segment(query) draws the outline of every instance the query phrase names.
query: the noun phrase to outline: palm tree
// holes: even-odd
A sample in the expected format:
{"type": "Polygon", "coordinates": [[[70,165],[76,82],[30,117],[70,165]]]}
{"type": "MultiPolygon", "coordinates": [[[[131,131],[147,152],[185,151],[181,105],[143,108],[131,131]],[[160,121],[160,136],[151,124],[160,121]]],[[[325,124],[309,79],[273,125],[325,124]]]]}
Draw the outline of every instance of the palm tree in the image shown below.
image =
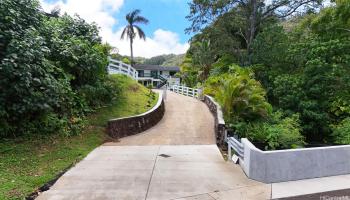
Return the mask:
{"type": "Polygon", "coordinates": [[[150,21],[144,17],[139,15],[141,11],[138,9],[137,9],[131,12],[126,15],[126,19],[128,23],[128,24],[124,29],[121,35],[121,39],[124,39],[125,37],[130,40],[131,61],[132,66],[133,64],[133,40],[135,39],[136,35],[139,35],[139,38],[142,39],[146,40],[146,36],[142,29],[136,24],[146,24],[150,21]]]}

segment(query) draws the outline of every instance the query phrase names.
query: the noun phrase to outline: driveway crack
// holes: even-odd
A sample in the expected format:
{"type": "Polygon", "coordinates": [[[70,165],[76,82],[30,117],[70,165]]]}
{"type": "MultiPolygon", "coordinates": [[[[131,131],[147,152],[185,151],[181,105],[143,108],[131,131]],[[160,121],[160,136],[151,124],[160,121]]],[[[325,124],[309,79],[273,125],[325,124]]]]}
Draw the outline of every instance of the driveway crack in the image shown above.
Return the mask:
{"type": "Polygon", "coordinates": [[[158,149],[155,160],[152,171],[150,179],[148,185],[146,194],[145,199],[146,200],[147,200],[148,195],[150,187],[154,172],[155,168],[158,158],[158,156],[160,149],[161,146],[159,146],[158,149]]]}

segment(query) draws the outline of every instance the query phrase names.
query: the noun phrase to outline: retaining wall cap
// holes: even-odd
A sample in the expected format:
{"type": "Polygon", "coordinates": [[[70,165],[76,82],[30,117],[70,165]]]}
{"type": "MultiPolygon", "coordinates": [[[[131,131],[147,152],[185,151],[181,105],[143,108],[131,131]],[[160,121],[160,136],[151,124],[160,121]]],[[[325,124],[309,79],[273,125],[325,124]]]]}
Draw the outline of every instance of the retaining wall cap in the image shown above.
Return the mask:
{"type": "Polygon", "coordinates": [[[350,145],[338,145],[334,146],[320,147],[300,148],[292,149],[274,150],[269,150],[265,151],[261,150],[258,148],[246,138],[242,138],[241,141],[247,145],[251,149],[256,150],[264,154],[268,154],[279,153],[287,152],[304,151],[308,151],[325,150],[329,149],[346,148],[350,148],[350,145]]]}
{"type": "Polygon", "coordinates": [[[141,114],[132,116],[118,118],[107,120],[110,121],[115,121],[117,120],[130,118],[143,116],[148,114],[152,112],[158,108],[162,103],[163,99],[163,95],[161,91],[155,90],[154,90],[157,94],[158,92],[158,100],[155,106],[153,107],[149,110],[141,114]]]}

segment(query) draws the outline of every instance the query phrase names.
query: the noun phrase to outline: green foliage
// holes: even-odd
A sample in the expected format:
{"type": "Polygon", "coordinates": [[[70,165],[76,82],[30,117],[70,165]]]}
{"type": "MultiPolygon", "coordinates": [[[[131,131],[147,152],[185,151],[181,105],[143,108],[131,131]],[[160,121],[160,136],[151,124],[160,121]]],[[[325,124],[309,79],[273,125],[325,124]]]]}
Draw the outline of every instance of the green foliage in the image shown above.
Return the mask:
{"type": "Polygon", "coordinates": [[[349,70],[350,59],[349,55],[350,47],[349,33],[345,31],[350,24],[340,16],[347,16],[347,4],[343,1],[336,1],[336,6],[327,8],[323,10],[318,14],[313,14],[303,17],[290,32],[286,32],[280,29],[267,29],[256,37],[255,62],[264,65],[253,66],[258,78],[267,90],[269,102],[274,106],[283,110],[288,114],[298,113],[300,116],[302,131],[308,142],[332,143],[332,124],[338,124],[343,119],[349,116],[349,101],[350,81],[349,70]]]}
{"type": "Polygon", "coordinates": [[[245,137],[254,142],[263,143],[265,149],[278,149],[293,148],[301,146],[304,144],[304,138],[301,133],[298,115],[292,115],[289,117],[283,117],[281,112],[276,112],[272,113],[272,107],[265,98],[266,94],[260,83],[254,79],[254,74],[252,70],[248,68],[243,68],[236,65],[231,65],[226,73],[209,77],[206,82],[204,92],[205,93],[215,97],[222,106],[224,113],[225,119],[232,130],[241,137],[245,137]]]}
{"type": "Polygon", "coordinates": [[[3,0],[0,6],[0,24],[1,28],[0,35],[0,138],[4,137],[35,134],[61,133],[65,135],[76,134],[85,124],[84,115],[97,107],[110,103],[118,94],[118,84],[106,78],[107,56],[112,47],[106,45],[102,45],[97,26],[93,24],[89,24],[77,16],[73,17],[66,15],[55,18],[49,18],[43,15],[38,1],[15,1],[3,0]]]}
{"type": "Polygon", "coordinates": [[[330,40],[332,39],[336,39],[349,37],[350,31],[350,7],[349,0],[335,0],[336,6],[323,9],[320,14],[315,16],[309,23],[304,23],[304,27],[308,25],[313,33],[315,33],[324,39],[330,40]]]}
{"type": "Polygon", "coordinates": [[[146,60],[144,63],[144,64],[157,65],[162,65],[165,61],[166,60],[164,56],[162,55],[158,56],[156,56],[146,60]]]}
{"type": "Polygon", "coordinates": [[[170,55],[165,55],[165,61],[161,64],[164,66],[180,66],[182,62],[183,62],[185,58],[185,54],[173,55],[175,54],[168,54],[170,55]]]}
{"type": "MultiPolygon", "coordinates": [[[[81,160],[91,151],[106,141],[105,127],[108,120],[112,118],[126,117],[139,114],[149,110],[148,103],[148,89],[139,84],[129,77],[120,75],[107,76],[120,86],[120,95],[108,107],[98,108],[96,112],[88,115],[84,123],[86,127],[83,131],[79,131],[79,135],[71,135],[69,136],[56,134],[54,135],[35,135],[29,139],[21,137],[13,139],[0,139],[0,199],[23,199],[37,189],[49,181],[53,180],[58,174],[81,160]]],[[[46,123],[54,128],[55,124],[60,122],[48,116],[46,123]]],[[[156,104],[157,98],[152,103],[151,107],[156,104]]],[[[75,122],[81,119],[73,118],[75,122]]]]}
{"type": "Polygon", "coordinates": [[[271,105],[266,101],[265,95],[265,91],[262,87],[259,82],[254,79],[254,74],[251,70],[246,68],[242,68],[236,65],[231,65],[229,71],[229,73],[218,76],[213,76],[209,78],[205,85],[206,86],[204,92],[209,93],[215,97],[223,107],[225,117],[231,123],[235,123],[241,121],[252,121],[268,117],[268,116],[272,109],[271,105]]]}
{"type": "Polygon", "coordinates": [[[285,58],[288,54],[287,50],[289,45],[289,39],[287,34],[284,30],[282,26],[279,26],[274,24],[265,28],[260,34],[259,33],[253,43],[253,61],[254,63],[258,62],[260,64],[267,65],[272,67],[276,66],[280,66],[286,63],[285,58]]]}
{"type": "Polygon", "coordinates": [[[208,78],[212,65],[215,61],[215,56],[213,56],[213,51],[211,48],[211,44],[210,40],[206,39],[202,39],[201,41],[195,41],[195,42],[191,44],[191,46],[189,50],[189,54],[191,55],[192,60],[192,64],[198,68],[197,73],[198,73],[198,77],[201,82],[203,82],[208,78]]]}
{"type": "Polygon", "coordinates": [[[85,85],[79,88],[78,92],[80,97],[82,97],[88,106],[93,107],[100,107],[104,105],[108,104],[114,100],[116,98],[117,98],[120,93],[120,86],[116,79],[110,78],[112,77],[107,76],[104,81],[99,81],[93,85],[85,85]]]}
{"type": "Polygon", "coordinates": [[[13,38],[20,39],[24,33],[29,31],[29,29],[33,30],[37,30],[41,26],[42,22],[43,16],[39,11],[39,2],[31,0],[16,1],[8,0],[2,0],[0,6],[0,59],[2,60],[5,55],[7,45],[10,43],[13,38]]]}
{"type": "MultiPolygon", "coordinates": [[[[334,127],[343,127],[343,120],[350,117],[350,16],[350,7],[349,0],[335,0],[333,5],[319,10],[309,10],[302,15],[294,16],[284,20],[279,20],[275,17],[280,15],[285,11],[299,3],[305,5],[311,1],[300,1],[294,5],[295,1],[274,1],[272,5],[262,3],[257,5],[257,10],[253,11],[255,1],[204,1],[200,0],[190,3],[191,10],[188,19],[193,22],[188,31],[202,31],[192,38],[190,48],[186,55],[190,62],[185,63],[181,73],[184,80],[188,82],[194,81],[201,82],[205,81],[205,93],[216,97],[223,106],[226,119],[234,129],[240,130],[250,124],[252,130],[255,129],[254,142],[265,142],[269,148],[284,148],[291,147],[291,142],[282,142],[288,145],[279,144],[280,137],[288,138],[287,120],[296,128],[291,128],[290,136],[297,141],[301,133],[308,143],[343,143],[333,135],[342,133],[334,127]],[[271,122],[271,113],[266,111],[271,110],[271,105],[284,113],[280,123],[271,122]],[[238,63],[242,66],[252,63],[253,65],[244,70],[237,67],[231,67],[232,63],[238,63]],[[280,8],[284,6],[284,11],[276,12],[280,8]],[[298,120],[293,120],[295,115],[299,115],[298,120]],[[268,102],[264,99],[266,95],[268,102]],[[256,15],[254,20],[254,11],[256,15]]],[[[316,6],[320,1],[314,1],[316,6]]]]}
{"type": "Polygon", "coordinates": [[[92,85],[102,78],[106,75],[106,68],[108,61],[106,56],[111,48],[109,46],[100,44],[100,39],[98,35],[98,30],[96,26],[88,24],[83,20],[77,16],[73,18],[67,15],[65,15],[59,18],[54,18],[47,21],[46,26],[45,34],[47,43],[51,51],[50,57],[49,59],[62,68],[63,68],[66,73],[70,74],[71,79],[71,83],[74,88],[78,88],[83,85],[88,84],[92,85]]]}
{"type": "Polygon", "coordinates": [[[90,115],[88,118],[90,124],[97,126],[105,127],[109,119],[115,118],[135,115],[143,113],[147,111],[157,103],[158,97],[154,92],[150,93],[149,89],[138,83],[134,80],[125,75],[114,74],[109,76],[110,79],[112,79],[114,83],[118,84],[118,98],[112,101],[112,105],[105,107],[98,108],[95,113],[90,115]]]}
{"type": "Polygon", "coordinates": [[[332,126],[333,130],[332,136],[333,138],[334,143],[339,144],[350,144],[350,117],[348,117],[341,121],[339,124],[335,125],[332,126]]]}
{"type": "Polygon", "coordinates": [[[181,71],[180,72],[180,77],[182,78],[182,82],[184,82],[187,86],[192,87],[197,86],[195,85],[199,82],[198,75],[198,70],[193,66],[192,61],[192,57],[188,55],[187,54],[183,62],[180,66],[181,71]]]}
{"type": "Polygon", "coordinates": [[[304,144],[304,138],[301,133],[298,115],[293,115],[290,117],[283,117],[282,112],[274,112],[267,121],[261,121],[245,123],[238,124],[235,129],[237,133],[243,137],[245,137],[254,142],[264,145],[265,150],[284,149],[302,147],[304,144]]]}
{"type": "Polygon", "coordinates": [[[131,64],[131,61],[127,58],[126,57],[122,59],[122,63],[123,62],[127,64],[131,64]]]}

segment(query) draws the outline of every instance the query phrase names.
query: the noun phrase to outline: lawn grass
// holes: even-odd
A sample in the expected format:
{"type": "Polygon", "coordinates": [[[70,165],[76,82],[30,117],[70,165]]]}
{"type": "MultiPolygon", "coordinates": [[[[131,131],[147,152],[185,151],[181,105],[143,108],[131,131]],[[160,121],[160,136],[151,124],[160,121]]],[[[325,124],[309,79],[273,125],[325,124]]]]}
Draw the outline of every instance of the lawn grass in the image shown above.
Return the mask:
{"type": "Polygon", "coordinates": [[[157,100],[157,95],[154,95],[155,98],[150,98],[150,90],[143,86],[139,84],[135,84],[133,80],[124,76],[116,75],[112,75],[118,79],[123,89],[125,88],[122,93],[121,98],[111,106],[99,109],[97,113],[90,116],[89,120],[91,124],[99,126],[105,126],[109,119],[140,114],[147,111],[153,107],[156,103],[158,99],[157,100]]]}
{"type": "Polygon", "coordinates": [[[157,98],[150,98],[148,89],[138,84],[131,79],[124,76],[113,75],[118,80],[122,86],[122,91],[120,97],[110,106],[97,110],[97,112],[88,116],[88,126],[84,129],[80,135],[67,137],[56,135],[27,139],[29,138],[6,139],[0,141],[0,200],[5,199],[22,199],[49,181],[53,179],[60,173],[74,164],[83,158],[96,147],[106,141],[105,126],[108,119],[128,116],[142,113],[148,110],[157,103],[157,98]]]}

